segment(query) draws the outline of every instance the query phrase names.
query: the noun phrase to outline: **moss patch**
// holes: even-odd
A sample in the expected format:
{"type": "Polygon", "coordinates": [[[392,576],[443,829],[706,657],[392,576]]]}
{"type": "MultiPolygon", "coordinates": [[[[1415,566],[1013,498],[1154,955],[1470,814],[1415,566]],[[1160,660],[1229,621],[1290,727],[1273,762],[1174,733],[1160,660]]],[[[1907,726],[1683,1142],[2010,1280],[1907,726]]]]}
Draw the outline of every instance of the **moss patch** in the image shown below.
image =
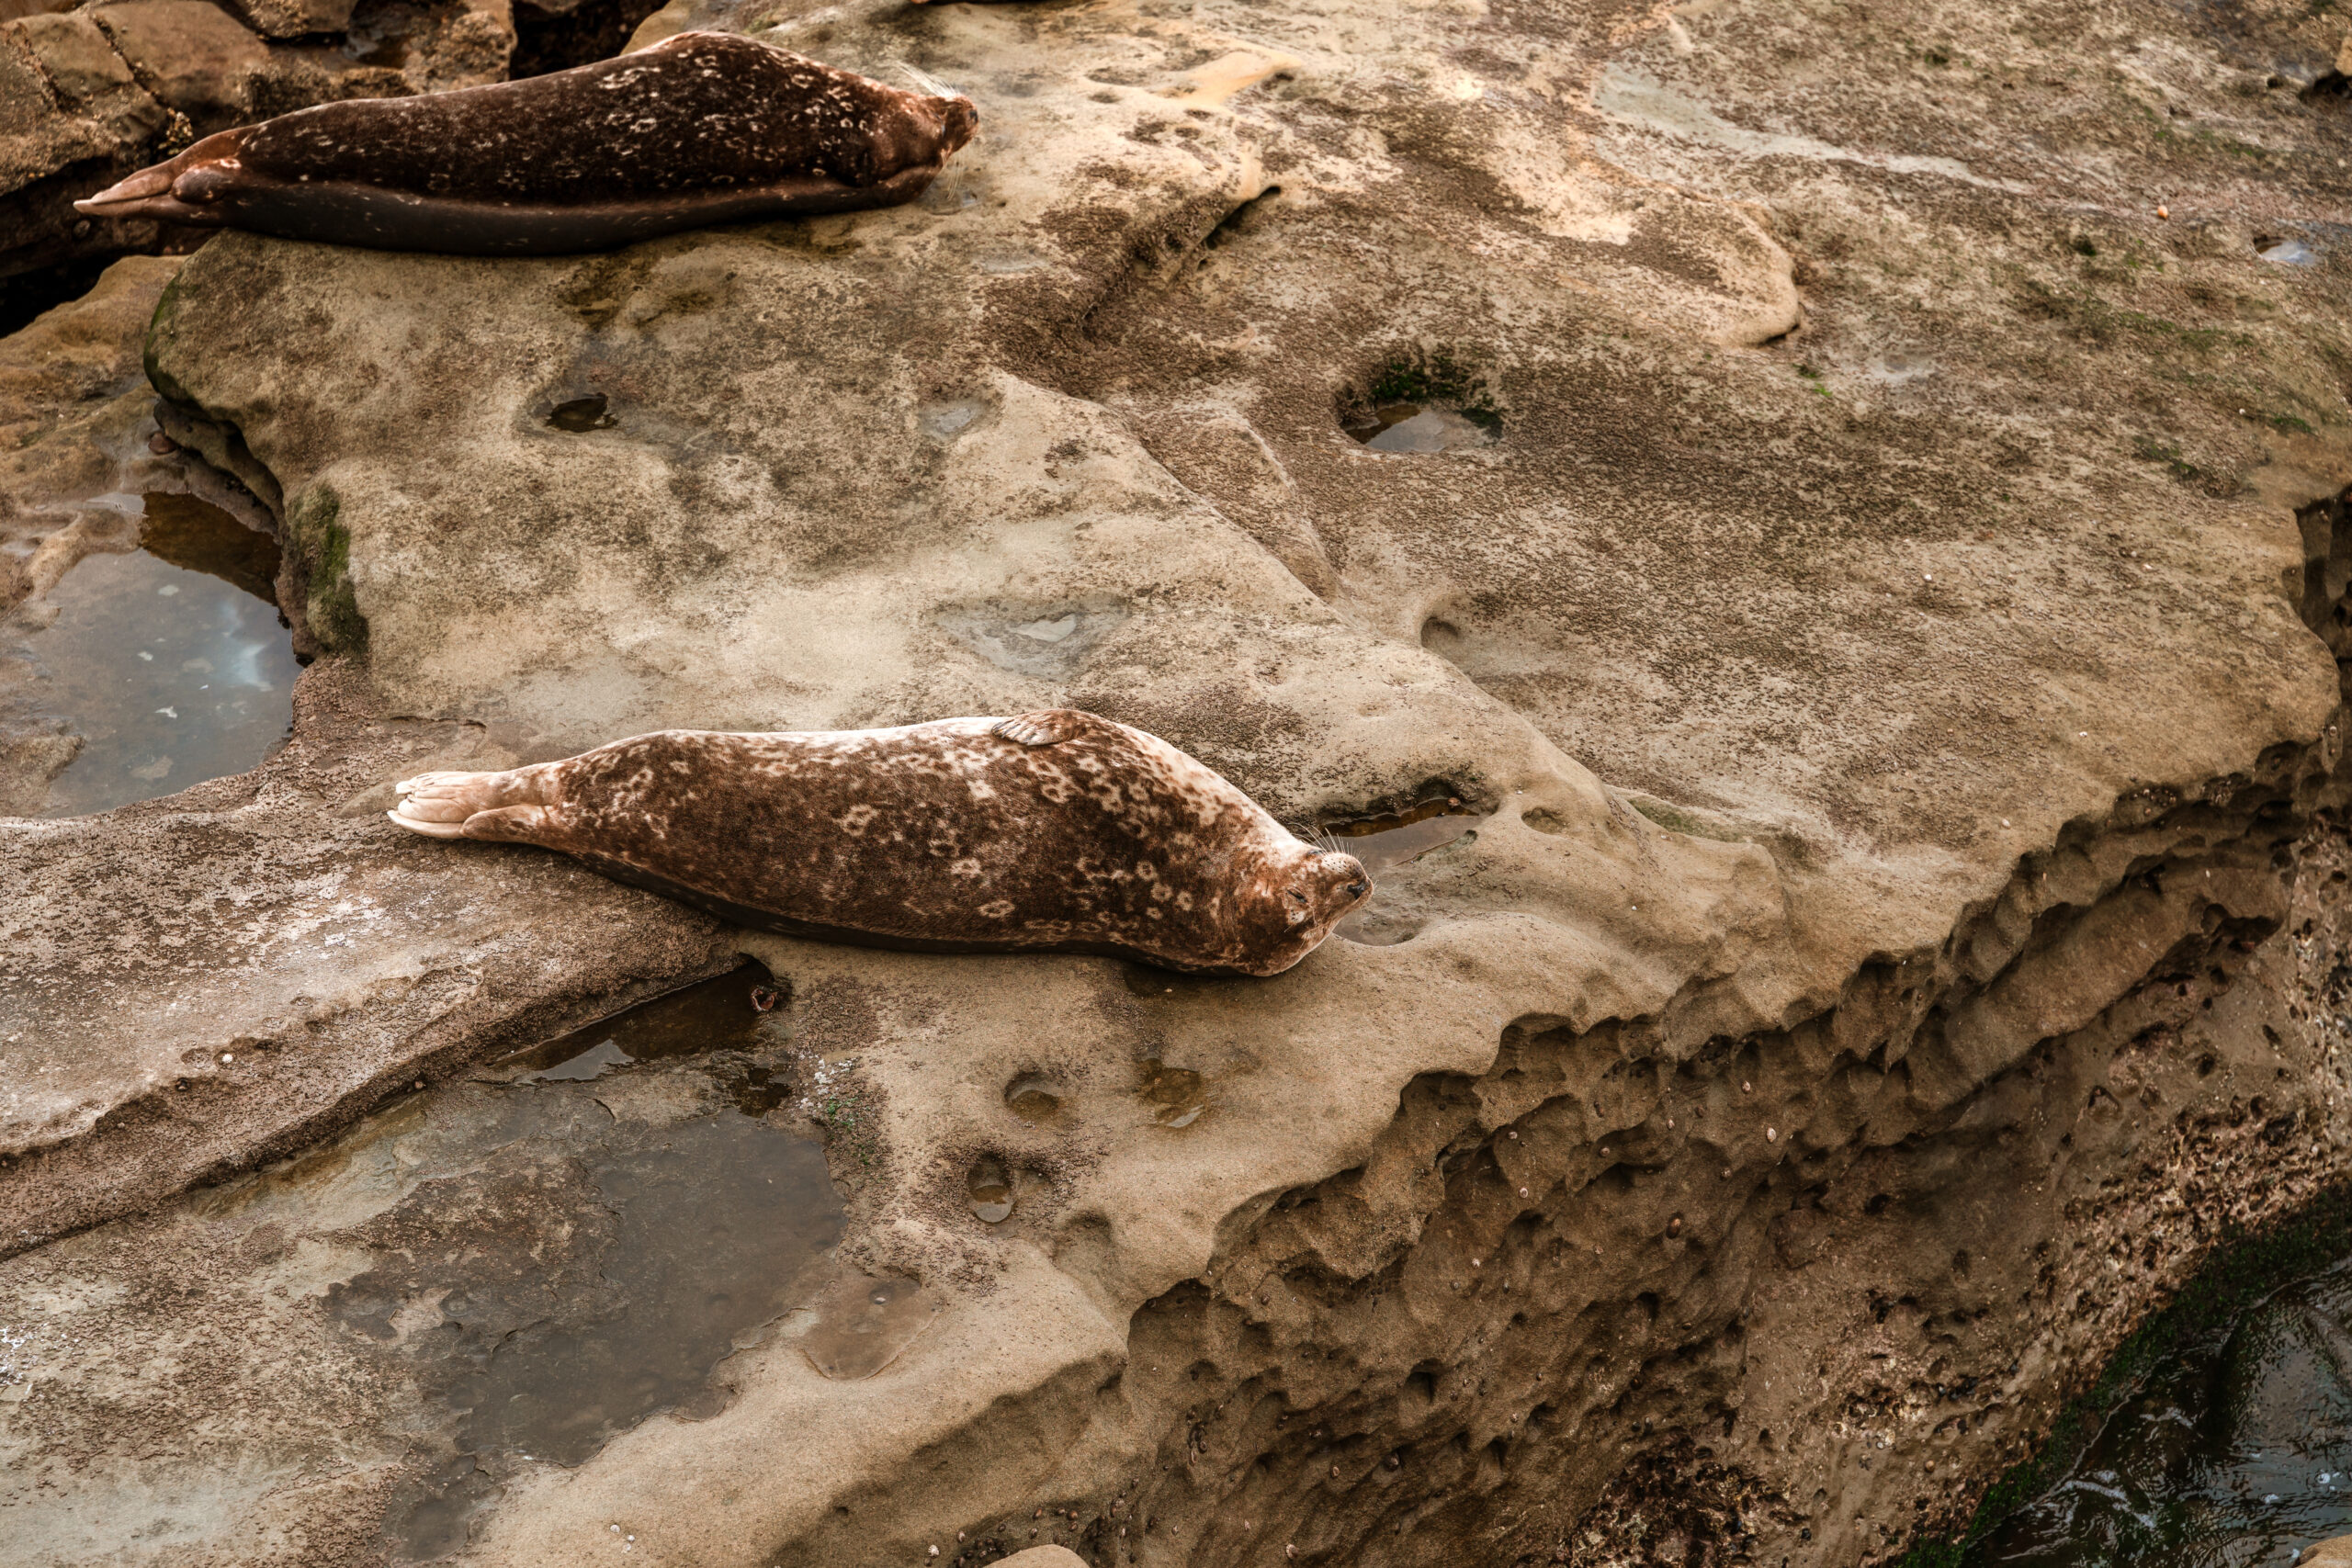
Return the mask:
{"type": "Polygon", "coordinates": [[[1485,379],[1444,351],[1394,359],[1374,378],[1368,391],[1368,401],[1374,405],[1402,402],[1448,405],[1487,430],[1498,429],[1502,419],[1485,379]]]}
{"type": "Polygon", "coordinates": [[[368,626],[357,607],[349,572],[350,536],[339,520],[340,499],[330,486],[318,483],[297,498],[288,506],[287,527],[289,543],[302,562],[301,597],[309,632],[324,650],[363,652],[367,644],[368,626]]]}

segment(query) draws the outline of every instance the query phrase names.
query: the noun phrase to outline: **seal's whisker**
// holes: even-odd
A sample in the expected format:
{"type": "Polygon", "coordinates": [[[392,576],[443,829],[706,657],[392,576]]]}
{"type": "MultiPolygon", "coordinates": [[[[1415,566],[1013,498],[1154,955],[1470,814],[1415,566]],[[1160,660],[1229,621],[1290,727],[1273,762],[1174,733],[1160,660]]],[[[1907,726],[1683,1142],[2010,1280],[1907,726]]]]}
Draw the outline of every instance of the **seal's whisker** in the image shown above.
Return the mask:
{"type": "Polygon", "coordinates": [[[969,97],[967,94],[934,78],[906,62],[899,62],[897,68],[920,89],[930,96],[943,97],[969,97]]]}

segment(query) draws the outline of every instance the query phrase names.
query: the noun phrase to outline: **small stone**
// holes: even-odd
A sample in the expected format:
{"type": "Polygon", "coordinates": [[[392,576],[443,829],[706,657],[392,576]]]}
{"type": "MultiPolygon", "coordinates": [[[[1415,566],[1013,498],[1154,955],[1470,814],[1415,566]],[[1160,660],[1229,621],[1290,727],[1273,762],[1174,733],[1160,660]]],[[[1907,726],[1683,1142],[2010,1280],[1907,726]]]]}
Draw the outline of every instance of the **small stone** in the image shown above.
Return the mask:
{"type": "Polygon", "coordinates": [[[1768,1127],[1766,1134],[1768,1142],[1777,1142],[1777,1133],[1776,1129],[1768,1127]]]}
{"type": "Polygon", "coordinates": [[[152,453],[158,456],[168,456],[179,450],[177,444],[167,435],[159,431],[148,437],[147,446],[152,453]]]}
{"type": "Polygon", "coordinates": [[[2167,206],[2161,204],[2156,208],[2156,216],[2161,220],[2168,220],[2170,215],[2167,206]]]}
{"type": "Polygon", "coordinates": [[[234,1059],[233,1053],[222,1053],[219,1059],[224,1065],[232,1063],[234,1059]]]}

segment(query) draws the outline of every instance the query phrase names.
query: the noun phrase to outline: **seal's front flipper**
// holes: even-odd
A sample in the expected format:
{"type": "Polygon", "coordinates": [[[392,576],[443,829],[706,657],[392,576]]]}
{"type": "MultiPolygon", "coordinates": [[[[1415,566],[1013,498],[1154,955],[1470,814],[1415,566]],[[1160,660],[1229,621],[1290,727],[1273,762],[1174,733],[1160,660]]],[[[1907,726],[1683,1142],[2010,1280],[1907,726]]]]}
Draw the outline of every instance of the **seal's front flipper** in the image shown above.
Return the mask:
{"type": "Polygon", "coordinates": [[[1053,708],[1000,719],[992,728],[991,734],[1026,747],[1046,747],[1089,733],[1101,733],[1109,721],[1080,710],[1053,708]]]}

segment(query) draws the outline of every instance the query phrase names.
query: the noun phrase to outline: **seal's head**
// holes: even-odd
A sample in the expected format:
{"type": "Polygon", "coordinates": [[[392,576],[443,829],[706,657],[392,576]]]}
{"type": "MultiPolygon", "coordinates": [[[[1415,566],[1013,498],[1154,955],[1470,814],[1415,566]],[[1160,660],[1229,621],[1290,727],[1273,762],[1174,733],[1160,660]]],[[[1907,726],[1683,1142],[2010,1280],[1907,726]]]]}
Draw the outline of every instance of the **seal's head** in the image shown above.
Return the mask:
{"type": "Polygon", "coordinates": [[[943,160],[968,143],[977,131],[978,118],[977,107],[969,98],[958,95],[936,100],[933,106],[938,114],[940,124],[940,155],[943,160]]]}
{"type": "Polygon", "coordinates": [[[945,160],[969,142],[978,130],[978,118],[977,107],[968,96],[909,65],[901,65],[900,69],[914,83],[922,96],[911,100],[922,119],[921,143],[932,148],[933,161],[944,166],[945,160]]]}
{"type": "Polygon", "coordinates": [[[1371,877],[1354,855],[1305,842],[1295,842],[1268,855],[1250,882],[1238,911],[1241,922],[1269,955],[1268,963],[1253,972],[1271,975],[1291,966],[1322,942],[1338,921],[1362,904],[1371,892],[1371,877]]]}

